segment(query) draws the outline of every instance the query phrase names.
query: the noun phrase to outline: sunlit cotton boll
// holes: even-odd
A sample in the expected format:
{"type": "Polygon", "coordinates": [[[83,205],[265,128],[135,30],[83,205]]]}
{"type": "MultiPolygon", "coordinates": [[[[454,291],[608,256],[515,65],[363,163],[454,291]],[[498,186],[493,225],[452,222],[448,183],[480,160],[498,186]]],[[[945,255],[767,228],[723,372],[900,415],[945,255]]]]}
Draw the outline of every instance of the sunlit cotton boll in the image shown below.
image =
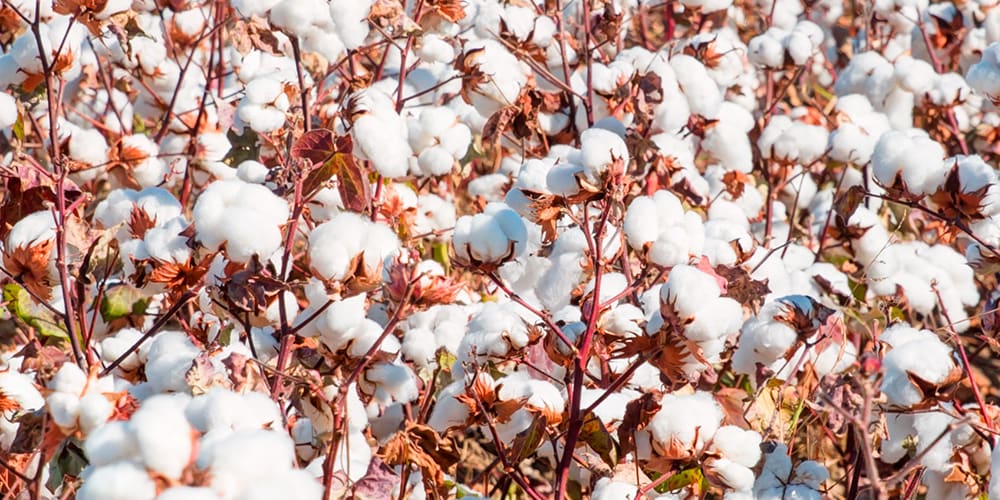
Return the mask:
{"type": "Polygon", "coordinates": [[[265,260],[281,246],[282,238],[281,226],[287,221],[289,213],[287,202],[263,186],[235,180],[216,181],[205,189],[196,201],[193,213],[198,240],[212,251],[224,245],[229,259],[236,262],[247,262],[254,254],[265,260]]]}
{"type": "Polygon", "coordinates": [[[351,212],[344,212],[336,215],[331,220],[316,227],[310,234],[309,256],[312,267],[325,279],[342,280],[351,276],[356,269],[351,265],[359,259],[363,264],[362,268],[369,277],[380,277],[376,273],[399,247],[399,240],[390,228],[382,224],[375,223],[366,218],[351,212]]]}
{"type": "Polygon", "coordinates": [[[528,238],[527,229],[523,220],[516,212],[503,203],[494,202],[489,204],[482,213],[470,216],[462,216],[456,223],[453,239],[456,257],[464,262],[474,264],[497,264],[509,258],[518,256],[524,251],[528,238]]]}

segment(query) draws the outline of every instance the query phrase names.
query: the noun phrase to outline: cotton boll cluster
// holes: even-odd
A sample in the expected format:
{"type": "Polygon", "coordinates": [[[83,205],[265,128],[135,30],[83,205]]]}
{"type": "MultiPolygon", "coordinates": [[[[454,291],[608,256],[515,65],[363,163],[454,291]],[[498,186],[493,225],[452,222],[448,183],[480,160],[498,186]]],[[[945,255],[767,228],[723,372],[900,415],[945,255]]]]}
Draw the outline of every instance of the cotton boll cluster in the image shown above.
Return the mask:
{"type": "Polygon", "coordinates": [[[289,213],[287,202],[275,195],[264,186],[246,183],[239,180],[216,181],[208,186],[198,198],[194,206],[193,215],[198,240],[209,249],[216,250],[224,246],[228,258],[235,262],[245,262],[255,255],[263,259],[269,258],[281,245],[282,235],[281,226],[287,221],[289,213]]]}
{"type": "Polygon", "coordinates": [[[356,276],[357,271],[363,273],[363,277],[381,278],[381,270],[399,247],[398,237],[385,225],[372,222],[354,213],[344,212],[335,216],[330,220],[316,227],[310,234],[309,256],[312,267],[326,280],[343,280],[356,276]],[[352,235],[352,238],[344,238],[344,235],[352,235]]]}
{"type": "Polygon", "coordinates": [[[868,163],[881,136],[890,130],[890,123],[885,115],[876,111],[865,96],[858,94],[843,95],[838,101],[835,108],[838,118],[838,127],[831,132],[829,138],[830,156],[837,161],[848,162],[858,165],[863,165],[868,163]]]}
{"type": "Polygon", "coordinates": [[[659,289],[660,299],[660,318],[655,317],[647,324],[647,330],[654,331],[664,327],[680,330],[685,337],[696,344],[700,350],[700,357],[690,356],[685,360],[684,371],[693,376],[709,368],[705,363],[716,363],[721,361],[720,355],[725,348],[727,338],[735,334],[743,322],[743,311],[741,305],[733,299],[721,296],[723,292],[719,277],[711,275],[696,267],[687,265],[678,265],[673,267],[665,284],[659,289]]]}
{"type": "Polygon", "coordinates": [[[650,196],[636,197],[629,205],[625,216],[624,231],[629,244],[632,248],[645,253],[652,263],[662,266],[672,266],[685,263],[693,256],[701,254],[701,247],[704,240],[704,227],[701,217],[695,212],[685,211],[679,199],[671,191],[661,190],[650,196]]]}
{"type": "Polygon", "coordinates": [[[735,426],[722,424],[723,416],[722,408],[709,392],[700,392],[684,395],[666,395],[661,402],[661,410],[650,420],[649,431],[654,450],[665,458],[675,460],[686,460],[706,452],[710,458],[703,463],[707,476],[728,491],[749,492],[754,485],[754,474],[752,469],[760,459],[760,435],[753,431],[745,430],[735,426]]]}
{"type": "Polygon", "coordinates": [[[236,113],[238,130],[242,130],[244,126],[248,126],[254,131],[260,133],[269,133],[280,129],[285,125],[286,113],[290,107],[290,99],[285,90],[285,86],[280,80],[267,76],[261,76],[255,78],[247,83],[244,97],[241,101],[236,113]]]}
{"type": "Polygon", "coordinates": [[[128,498],[153,498],[157,489],[152,485],[155,477],[168,478],[171,484],[156,498],[202,498],[256,498],[260,491],[281,491],[282,496],[299,499],[318,499],[323,488],[309,474],[294,468],[293,441],[283,431],[271,428],[282,420],[276,405],[261,393],[238,394],[227,390],[216,389],[202,396],[172,395],[157,395],[144,400],[138,410],[127,420],[109,422],[91,433],[83,444],[90,464],[83,474],[86,482],[77,495],[81,498],[120,498],[114,487],[130,486],[128,498]],[[190,484],[191,478],[204,478],[203,482],[190,484]]]}
{"type": "Polygon", "coordinates": [[[786,115],[774,116],[762,133],[757,144],[763,157],[786,163],[796,163],[807,165],[819,159],[824,152],[828,141],[828,131],[823,127],[802,122],[786,115]]]}
{"type": "Polygon", "coordinates": [[[764,445],[771,450],[764,453],[764,462],[762,470],[754,484],[753,491],[754,498],[773,500],[792,498],[808,500],[819,500],[824,498],[823,485],[830,476],[826,467],[816,461],[808,460],[800,462],[794,466],[786,445],[782,443],[769,442],[764,445]]]}
{"type": "Polygon", "coordinates": [[[886,417],[888,438],[882,441],[880,460],[887,463],[896,463],[911,454],[921,457],[919,463],[927,470],[924,482],[927,486],[928,493],[938,498],[960,498],[968,492],[967,486],[950,484],[945,477],[962,461],[964,467],[974,473],[985,474],[990,466],[990,445],[980,438],[970,425],[960,423],[953,415],[954,409],[951,404],[943,403],[942,410],[909,414],[899,414],[891,413],[886,417]]]}
{"type": "Polygon", "coordinates": [[[765,68],[780,69],[790,66],[804,66],[810,58],[818,54],[822,44],[824,35],[823,30],[815,24],[809,21],[800,21],[789,31],[775,27],[770,28],[766,32],[751,39],[748,45],[748,56],[751,62],[765,68]]]}
{"type": "Polygon", "coordinates": [[[857,351],[853,344],[836,329],[831,311],[807,296],[792,295],[765,303],[759,314],[744,323],[732,361],[734,370],[746,374],[756,374],[760,365],[779,380],[792,380],[807,362],[819,376],[843,371],[853,364],[857,356],[857,351]],[[821,348],[816,347],[822,340],[830,340],[821,348]]]}
{"type": "Polygon", "coordinates": [[[458,121],[456,114],[450,108],[425,108],[416,116],[408,119],[409,145],[416,156],[415,161],[411,158],[410,171],[415,174],[436,176],[450,173],[458,160],[464,157],[470,145],[471,133],[467,125],[458,121]]]}
{"type": "Polygon", "coordinates": [[[114,409],[112,394],[115,390],[113,377],[98,377],[94,375],[89,376],[73,363],[65,363],[50,382],[48,387],[51,391],[46,398],[46,405],[53,421],[64,433],[69,434],[78,429],[85,435],[90,433],[103,424],[112,416],[114,409]]]}

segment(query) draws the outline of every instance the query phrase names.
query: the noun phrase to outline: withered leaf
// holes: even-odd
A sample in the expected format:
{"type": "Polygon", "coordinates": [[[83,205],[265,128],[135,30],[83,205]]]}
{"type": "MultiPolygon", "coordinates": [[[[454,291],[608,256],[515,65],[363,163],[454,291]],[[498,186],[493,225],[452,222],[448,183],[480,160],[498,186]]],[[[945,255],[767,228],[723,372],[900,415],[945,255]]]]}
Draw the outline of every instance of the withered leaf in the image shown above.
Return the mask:
{"type": "Polygon", "coordinates": [[[546,435],[547,419],[543,414],[536,413],[530,426],[522,432],[518,433],[508,451],[510,455],[510,463],[517,464],[531,456],[537,450],[544,440],[546,435]]]}
{"type": "Polygon", "coordinates": [[[732,298],[742,305],[756,309],[762,302],[764,297],[771,292],[768,286],[768,280],[755,280],[750,275],[743,267],[735,266],[733,267],[722,265],[716,267],[717,273],[727,280],[727,284],[725,296],[732,298]]]}
{"type": "Polygon", "coordinates": [[[370,462],[366,474],[354,484],[352,490],[353,498],[360,500],[381,500],[387,498],[391,498],[393,493],[399,485],[401,480],[399,476],[378,457],[374,457],[370,462]]]}
{"type": "Polygon", "coordinates": [[[19,281],[35,296],[47,301],[51,298],[52,284],[49,274],[49,262],[51,258],[54,241],[50,238],[39,242],[35,242],[27,246],[18,246],[3,255],[5,269],[19,281]]]}
{"type": "Polygon", "coordinates": [[[660,401],[663,395],[658,392],[648,392],[628,403],[622,421],[617,431],[620,448],[620,456],[624,456],[636,450],[635,433],[644,429],[655,415],[661,409],[660,401]]]}

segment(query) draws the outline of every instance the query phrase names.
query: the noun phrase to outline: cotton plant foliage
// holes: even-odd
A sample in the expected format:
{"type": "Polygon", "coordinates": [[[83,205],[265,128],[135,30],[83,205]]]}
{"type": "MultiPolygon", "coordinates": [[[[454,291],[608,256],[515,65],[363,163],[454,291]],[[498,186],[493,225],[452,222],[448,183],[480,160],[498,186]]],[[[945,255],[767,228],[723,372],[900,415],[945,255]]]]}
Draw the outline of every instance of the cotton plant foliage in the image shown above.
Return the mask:
{"type": "Polygon", "coordinates": [[[993,382],[1000,335],[1000,10],[994,2],[879,1],[865,8],[839,0],[681,0],[677,2],[441,0],[3,1],[0,13],[0,497],[23,499],[227,500],[353,498],[820,499],[858,497],[992,498],[1000,496],[1000,390],[993,382]]]}

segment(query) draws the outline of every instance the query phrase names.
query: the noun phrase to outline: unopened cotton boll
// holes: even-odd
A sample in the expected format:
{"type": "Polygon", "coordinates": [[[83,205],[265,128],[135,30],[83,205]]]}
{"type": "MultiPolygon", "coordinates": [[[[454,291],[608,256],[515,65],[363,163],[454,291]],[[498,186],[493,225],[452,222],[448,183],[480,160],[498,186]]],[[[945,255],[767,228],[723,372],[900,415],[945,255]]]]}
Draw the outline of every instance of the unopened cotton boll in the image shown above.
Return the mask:
{"type": "Polygon", "coordinates": [[[496,201],[487,205],[482,213],[471,216],[463,216],[457,220],[453,237],[453,243],[457,258],[469,264],[497,264],[509,258],[520,256],[525,249],[528,239],[527,229],[522,218],[505,204],[496,201]]]}

